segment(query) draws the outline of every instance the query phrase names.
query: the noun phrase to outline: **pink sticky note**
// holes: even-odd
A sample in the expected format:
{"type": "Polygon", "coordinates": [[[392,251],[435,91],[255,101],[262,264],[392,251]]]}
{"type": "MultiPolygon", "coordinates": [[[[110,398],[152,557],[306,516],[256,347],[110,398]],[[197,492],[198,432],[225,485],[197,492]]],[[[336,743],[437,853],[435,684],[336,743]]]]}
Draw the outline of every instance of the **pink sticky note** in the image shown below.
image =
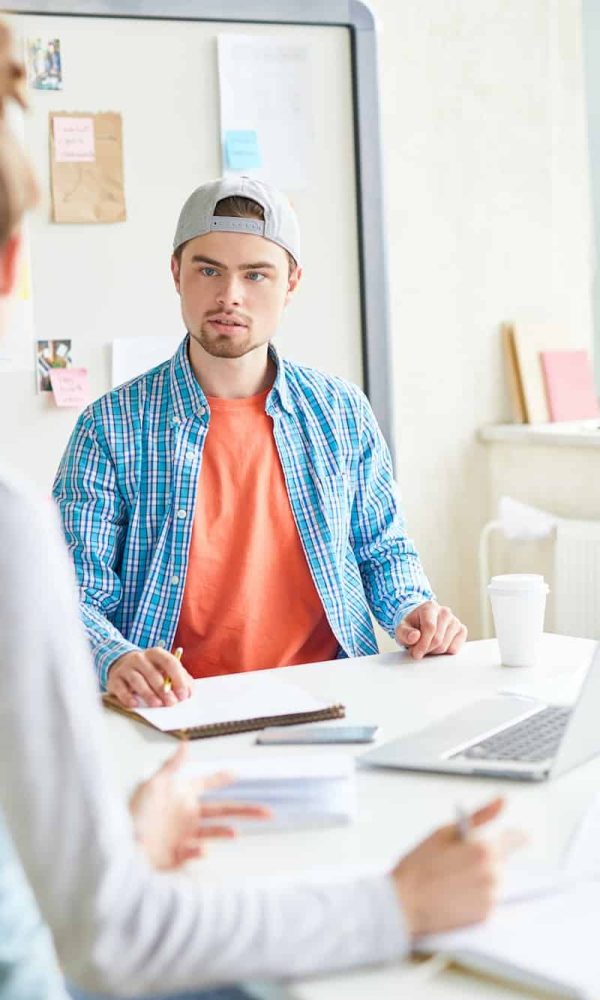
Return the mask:
{"type": "Polygon", "coordinates": [[[95,162],[95,144],[94,123],[92,117],[57,116],[53,118],[54,132],[54,153],[56,162],[95,162]]]}
{"type": "Polygon", "coordinates": [[[87,368],[68,368],[64,369],[54,368],[49,371],[49,376],[55,401],[58,407],[73,407],[80,408],[86,405],[90,399],[87,368]]]}

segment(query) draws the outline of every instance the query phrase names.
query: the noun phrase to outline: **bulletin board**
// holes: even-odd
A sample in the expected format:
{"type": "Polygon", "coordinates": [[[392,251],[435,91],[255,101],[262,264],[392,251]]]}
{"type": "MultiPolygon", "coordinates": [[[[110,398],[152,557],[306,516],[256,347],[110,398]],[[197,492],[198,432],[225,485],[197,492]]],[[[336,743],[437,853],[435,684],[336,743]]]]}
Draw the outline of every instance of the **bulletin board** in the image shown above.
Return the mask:
{"type": "MultiPolygon", "coordinates": [[[[35,338],[72,341],[73,363],[88,370],[92,399],[111,388],[111,346],[114,339],[185,334],[169,269],[173,232],[182,203],[196,186],[223,173],[217,54],[218,38],[233,33],[249,36],[286,38],[307,46],[311,82],[306,95],[310,132],[305,188],[288,192],[299,217],[302,235],[304,277],[299,291],[286,312],[276,343],[285,357],[337,374],[365,388],[392,451],[393,431],[389,326],[377,82],[376,37],[373,16],[363,3],[332,0],[255,0],[78,0],[14,0],[9,18],[20,38],[60,38],[63,86],[59,91],[28,90],[31,108],[24,127],[25,143],[41,182],[42,204],[28,221],[35,338]],[[49,118],[50,113],[118,113],[122,122],[125,220],[91,225],[53,223],[50,193],[49,118]]],[[[50,393],[36,394],[34,370],[0,373],[1,457],[47,490],[79,411],[57,408],[50,393]]]]}

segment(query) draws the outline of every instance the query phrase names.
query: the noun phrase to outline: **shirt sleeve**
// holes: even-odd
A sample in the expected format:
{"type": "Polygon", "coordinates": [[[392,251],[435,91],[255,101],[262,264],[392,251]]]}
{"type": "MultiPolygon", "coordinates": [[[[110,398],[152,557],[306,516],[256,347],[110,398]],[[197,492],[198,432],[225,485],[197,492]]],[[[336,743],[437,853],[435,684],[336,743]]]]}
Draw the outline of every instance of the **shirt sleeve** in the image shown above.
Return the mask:
{"type": "Polygon", "coordinates": [[[400,510],[389,451],[367,399],[361,394],[362,422],[356,491],[351,516],[351,534],[353,547],[370,607],[380,625],[392,636],[397,625],[407,613],[434,596],[414,544],[406,534],[404,520],[400,510]]]}
{"type": "Polygon", "coordinates": [[[63,456],[54,482],[53,495],[61,515],[65,538],[72,557],[79,586],[80,612],[92,651],[95,666],[101,689],[105,690],[109,667],[119,656],[138,648],[125,639],[111,621],[122,597],[122,586],[116,568],[120,563],[127,527],[127,510],[119,490],[113,463],[97,436],[91,411],[87,409],[78,421],[63,456]]]}
{"type": "Polygon", "coordinates": [[[134,844],[129,814],[113,786],[104,756],[99,701],[79,616],[71,568],[56,525],[45,510],[0,486],[0,661],[5,679],[0,706],[0,805],[43,916],[53,932],[59,958],[68,978],[87,990],[136,996],[178,991],[241,980],[297,977],[401,957],[409,942],[391,878],[384,876],[314,884],[298,882],[264,886],[202,885],[191,878],[155,872],[148,867],[134,844]]]}

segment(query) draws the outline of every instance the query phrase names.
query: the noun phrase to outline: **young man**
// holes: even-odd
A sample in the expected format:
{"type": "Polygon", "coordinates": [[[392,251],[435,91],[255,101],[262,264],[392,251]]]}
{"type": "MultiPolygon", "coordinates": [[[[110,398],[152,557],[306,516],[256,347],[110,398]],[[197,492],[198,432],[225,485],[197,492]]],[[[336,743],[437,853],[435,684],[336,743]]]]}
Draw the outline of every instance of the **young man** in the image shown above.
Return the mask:
{"type": "Polygon", "coordinates": [[[414,546],[406,536],[396,502],[389,454],[365,395],[344,380],[281,359],[272,345],[283,311],[301,280],[298,221],[284,194],[244,177],[221,179],[196,188],[182,209],[175,237],[172,270],[188,335],[173,359],[97,400],[81,415],[59,468],[54,491],[79,580],[83,617],[101,684],[127,706],[169,704],[188,695],[192,677],[370,654],[378,651],[369,612],[417,658],[429,653],[456,653],[466,638],[466,628],[434,599],[414,546]],[[183,646],[185,669],[167,650],[183,646]],[[172,691],[165,691],[165,676],[172,677],[172,691]]]}

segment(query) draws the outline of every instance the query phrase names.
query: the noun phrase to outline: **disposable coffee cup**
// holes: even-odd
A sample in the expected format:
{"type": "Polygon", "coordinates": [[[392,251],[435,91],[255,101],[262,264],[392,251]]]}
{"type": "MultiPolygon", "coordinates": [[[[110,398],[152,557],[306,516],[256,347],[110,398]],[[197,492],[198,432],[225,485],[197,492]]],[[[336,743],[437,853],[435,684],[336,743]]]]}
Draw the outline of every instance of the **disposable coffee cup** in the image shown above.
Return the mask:
{"type": "Polygon", "coordinates": [[[536,664],[543,630],[546,601],[549,588],[541,574],[506,574],[492,577],[487,589],[491,603],[496,635],[499,645],[502,665],[512,667],[530,667],[536,664]]]}

